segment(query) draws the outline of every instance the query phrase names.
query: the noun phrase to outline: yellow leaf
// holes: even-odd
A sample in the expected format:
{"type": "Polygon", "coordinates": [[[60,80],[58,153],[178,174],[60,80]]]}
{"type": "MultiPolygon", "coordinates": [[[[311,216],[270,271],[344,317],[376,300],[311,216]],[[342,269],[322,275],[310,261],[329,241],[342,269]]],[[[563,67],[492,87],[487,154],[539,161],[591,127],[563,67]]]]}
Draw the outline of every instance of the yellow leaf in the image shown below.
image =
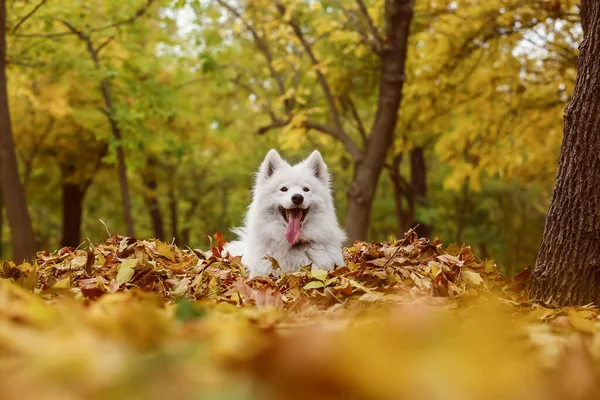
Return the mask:
{"type": "Polygon", "coordinates": [[[327,278],[328,271],[316,268],[312,268],[310,272],[310,276],[313,278],[323,281],[327,278]]]}
{"type": "Polygon", "coordinates": [[[170,246],[166,244],[161,241],[158,240],[155,242],[157,250],[159,254],[173,262],[175,262],[175,258],[173,252],[170,247],[170,246]]]}
{"type": "Polygon", "coordinates": [[[68,276],[58,281],[54,286],[53,284],[53,288],[60,289],[68,289],[71,287],[70,276],[68,276]]]}
{"type": "Polygon", "coordinates": [[[324,287],[324,283],[321,281],[314,281],[310,282],[302,288],[307,290],[309,289],[313,289],[320,288],[324,287]]]}
{"type": "Polygon", "coordinates": [[[117,282],[120,286],[122,284],[130,281],[134,274],[134,269],[129,267],[125,267],[127,268],[120,268],[117,275],[117,282]]]}
{"type": "Polygon", "coordinates": [[[468,282],[474,285],[478,286],[484,283],[484,282],[479,273],[470,270],[464,269],[463,271],[462,269],[462,274],[466,279],[468,282]]]}
{"type": "Polygon", "coordinates": [[[587,319],[582,315],[573,309],[569,309],[569,313],[568,314],[571,325],[576,329],[580,331],[588,332],[593,333],[596,329],[595,323],[587,319]]]}

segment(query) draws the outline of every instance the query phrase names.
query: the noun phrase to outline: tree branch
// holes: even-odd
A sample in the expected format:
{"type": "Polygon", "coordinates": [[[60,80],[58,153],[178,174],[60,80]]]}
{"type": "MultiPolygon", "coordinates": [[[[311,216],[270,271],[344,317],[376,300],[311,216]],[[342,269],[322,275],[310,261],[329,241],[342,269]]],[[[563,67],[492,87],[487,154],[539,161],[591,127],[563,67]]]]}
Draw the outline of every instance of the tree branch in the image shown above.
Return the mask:
{"type": "MultiPolygon", "coordinates": [[[[348,136],[340,132],[334,127],[310,120],[307,120],[302,123],[303,128],[315,130],[328,135],[342,142],[349,154],[355,159],[360,158],[362,153],[361,151],[348,136]]],[[[285,120],[276,119],[270,124],[259,127],[256,133],[260,135],[264,134],[272,130],[287,126],[292,121],[291,117],[285,120]]]]}
{"type": "MultiPolygon", "coordinates": [[[[241,13],[223,0],[215,0],[221,5],[242,22],[242,23],[250,33],[254,41],[256,46],[263,55],[267,62],[267,66],[271,75],[276,82],[280,94],[282,95],[286,93],[284,81],[281,75],[277,72],[273,66],[273,56],[267,44],[260,36],[254,27],[243,17],[241,13]]],[[[285,104],[286,112],[289,113],[292,111],[292,107],[286,99],[285,104]]]]}
{"type": "MultiPolygon", "coordinates": [[[[117,21],[103,26],[90,29],[88,33],[96,33],[110,28],[117,27],[123,25],[132,23],[138,18],[144,15],[150,7],[155,0],[147,0],[146,4],[142,7],[136,11],[134,15],[126,19],[117,21]]],[[[44,34],[15,34],[14,36],[18,37],[33,38],[31,37],[51,38],[67,36],[74,34],[80,37],[80,31],[69,28],[69,30],[64,32],[60,32],[44,34]]],[[[64,24],[63,20],[60,21],[64,24]]]]}
{"type": "Polygon", "coordinates": [[[17,31],[33,14],[47,2],[47,0],[41,0],[36,6],[19,21],[12,30],[13,34],[17,32],[17,31]]]}
{"type": "MultiPolygon", "coordinates": [[[[334,122],[335,130],[325,130],[316,129],[325,133],[329,133],[334,137],[340,140],[352,157],[356,159],[360,158],[362,154],[360,150],[348,135],[344,131],[340,114],[335,104],[334,98],[329,85],[323,73],[318,68],[319,62],[310,45],[304,36],[301,29],[291,17],[288,23],[292,28],[296,37],[300,42],[310,60],[312,65],[316,67],[316,72],[318,81],[323,91],[330,110],[330,114],[334,122]]],[[[285,16],[286,10],[285,6],[277,0],[276,7],[282,16],[285,16]]]]}
{"type": "Polygon", "coordinates": [[[356,122],[358,130],[364,145],[367,145],[368,141],[368,135],[366,130],[359,115],[354,103],[348,94],[345,99],[350,109],[353,118],[356,122]]]}
{"type": "Polygon", "coordinates": [[[382,48],[382,40],[377,29],[374,24],[363,1],[361,0],[356,0],[357,5],[359,10],[366,22],[371,36],[370,41],[376,53],[380,55],[382,48]]]}
{"type": "Polygon", "coordinates": [[[108,38],[97,47],[95,51],[98,53],[107,45],[114,39],[114,36],[111,36],[108,38]]]}
{"type": "Polygon", "coordinates": [[[362,152],[351,139],[350,137],[343,132],[338,130],[334,127],[328,126],[315,121],[307,120],[303,122],[303,126],[308,129],[312,129],[327,134],[332,137],[340,141],[344,146],[350,155],[354,160],[359,160],[362,156],[362,152]]]}
{"type": "Polygon", "coordinates": [[[135,22],[135,20],[144,15],[153,4],[154,0],[147,0],[145,5],[139,8],[134,14],[134,15],[126,19],[117,21],[116,22],[99,27],[91,29],[90,32],[97,32],[105,30],[113,27],[117,27],[135,22]]]}
{"type": "Polygon", "coordinates": [[[288,120],[274,120],[272,123],[258,128],[256,133],[260,135],[262,135],[270,131],[271,130],[284,127],[290,123],[291,119],[286,119],[288,120]]]}

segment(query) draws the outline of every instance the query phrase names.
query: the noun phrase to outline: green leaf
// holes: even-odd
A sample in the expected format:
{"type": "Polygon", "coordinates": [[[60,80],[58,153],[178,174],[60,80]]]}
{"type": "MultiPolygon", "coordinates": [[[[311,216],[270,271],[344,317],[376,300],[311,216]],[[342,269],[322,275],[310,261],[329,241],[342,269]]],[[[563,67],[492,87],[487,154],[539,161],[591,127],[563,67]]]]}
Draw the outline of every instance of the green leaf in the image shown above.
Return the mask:
{"type": "Polygon", "coordinates": [[[175,314],[176,319],[183,322],[192,320],[197,319],[203,318],[208,314],[204,308],[197,308],[189,299],[184,299],[178,303],[177,308],[175,314]]]}
{"type": "Polygon", "coordinates": [[[125,267],[127,268],[119,268],[119,270],[116,278],[119,285],[130,281],[134,274],[134,269],[129,267],[125,267]]]}
{"type": "Polygon", "coordinates": [[[135,258],[131,259],[127,259],[122,261],[120,265],[119,269],[128,268],[134,269],[139,263],[140,260],[138,258],[135,258]]]}
{"type": "Polygon", "coordinates": [[[333,283],[335,283],[337,281],[337,277],[336,277],[328,279],[324,282],[324,286],[326,287],[333,283]]]}
{"type": "Polygon", "coordinates": [[[310,282],[302,288],[306,290],[311,289],[323,288],[324,287],[324,283],[321,281],[314,281],[310,282]]]}
{"type": "Polygon", "coordinates": [[[139,264],[139,259],[135,258],[131,259],[127,259],[121,262],[117,275],[117,281],[119,285],[130,281],[133,276],[135,271],[134,268],[139,264]]]}
{"type": "Polygon", "coordinates": [[[317,279],[321,281],[324,281],[327,277],[328,273],[329,272],[324,270],[316,268],[312,268],[310,275],[311,277],[317,279]]]}

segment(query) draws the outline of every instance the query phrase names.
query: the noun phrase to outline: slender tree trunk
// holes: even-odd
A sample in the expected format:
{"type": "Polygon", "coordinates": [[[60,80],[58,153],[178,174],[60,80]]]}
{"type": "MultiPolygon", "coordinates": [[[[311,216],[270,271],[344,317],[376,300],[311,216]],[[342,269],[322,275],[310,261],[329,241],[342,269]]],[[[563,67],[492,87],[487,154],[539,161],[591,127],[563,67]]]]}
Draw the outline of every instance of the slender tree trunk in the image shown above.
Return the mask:
{"type": "MultiPolygon", "coordinates": [[[[180,240],[181,238],[181,245],[190,245],[190,239],[191,227],[190,223],[194,215],[199,204],[198,197],[192,199],[190,206],[184,216],[186,223],[185,227],[182,230],[180,240]]],[[[177,229],[176,225],[173,229],[177,229]]],[[[175,215],[176,213],[176,207],[175,209],[175,215]]]]}
{"type": "Polygon", "coordinates": [[[402,238],[405,232],[411,227],[410,225],[414,218],[414,203],[413,190],[401,174],[400,169],[403,156],[399,154],[393,158],[390,168],[389,173],[390,180],[392,184],[394,199],[395,211],[397,224],[396,237],[402,238]],[[404,201],[406,201],[406,208],[404,205],[404,201]]]}
{"type": "Polygon", "coordinates": [[[25,192],[19,176],[18,165],[14,147],[8,99],[6,73],[6,1],[0,0],[0,183],[11,233],[12,251],[12,258],[18,263],[35,255],[35,240],[30,215],[28,211],[25,192]]]}
{"type": "MultiPolygon", "coordinates": [[[[100,81],[100,86],[104,102],[105,109],[103,110],[110,124],[112,134],[116,142],[116,148],[118,167],[118,172],[120,187],[122,204],[127,235],[131,237],[135,236],[134,225],[131,209],[131,203],[128,183],[126,162],[124,150],[122,144],[122,133],[117,121],[115,118],[116,114],[109,83],[104,77],[100,81]]],[[[97,70],[103,69],[99,57],[98,52],[102,45],[97,48],[95,47],[91,37],[76,28],[68,22],[63,20],[62,23],[85,43],[89,54],[97,70]]],[[[135,15],[138,17],[144,14],[147,8],[143,8],[135,15]]],[[[153,2],[148,1],[147,7],[153,2]]]]}
{"type": "Polygon", "coordinates": [[[381,54],[380,76],[378,102],[375,118],[371,133],[362,158],[355,162],[352,182],[347,194],[348,202],[345,221],[345,228],[349,241],[365,240],[368,229],[372,205],[380,175],[385,163],[388,151],[392,144],[402,97],[402,90],[405,78],[404,73],[410,24],[413,14],[412,0],[385,0],[385,40],[381,54]]]}
{"type": "MultiPolygon", "coordinates": [[[[411,150],[410,156],[411,166],[411,185],[414,198],[413,202],[421,207],[426,208],[428,207],[427,191],[427,171],[424,153],[424,149],[421,147],[416,147],[411,150]]],[[[417,226],[416,232],[419,237],[428,237],[432,234],[433,228],[432,226],[422,221],[415,220],[414,220],[413,226],[417,226]]],[[[413,212],[413,218],[415,218],[414,211],[413,212]]]]}
{"type": "Polygon", "coordinates": [[[62,187],[62,202],[63,220],[61,246],[64,247],[78,247],[81,243],[81,238],[80,234],[83,214],[83,204],[85,196],[85,191],[81,188],[79,184],[72,182],[63,182],[62,187]]]}
{"type": "Polygon", "coordinates": [[[170,215],[171,219],[171,228],[172,236],[177,244],[181,244],[180,241],[179,231],[178,224],[178,213],[177,200],[175,191],[175,187],[173,181],[169,185],[168,198],[170,215]]]}
{"type": "Polygon", "coordinates": [[[456,206],[457,212],[457,233],[456,240],[459,245],[463,243],[463,239],[464,229],[466,222],[468,207],[469,181],[468,177],[463,184],[460,196],[458,197],[456,206]]]}
{"type": "Polygon", "coordinates": [[[164,240],[165,238],[163,218],[157,194],[158,188],[158,183],[156,173],[156,169],[157,163],[156,158],[152,156],[148,156],[146,159],[146,171],[143,172],[142,178],[146,191],[144,198],[149,211],[151,221],[153,230],[153,236],[158,239],[164,240]]]}
{"type": "Polygon", "coordinates": [[[583,41],[580,46],[576,84],[571,100],[565,111],[564,135],[562,143],[555,186],[546,219],[544,232],[531,280],[530,293],[535,300],[551,301],[564,305],[595,303],[600,306],[600,188],[599,183],[600,171],[600,89],[600,2],[584,1],[581,5],[582,20],[586,21],[583,41]]]}
{"type": "Polygon", "coordinates": [[[116,150],[117,156],[119,181],[121,194],[121,198],[127,235],[130,237],[135,237],[134,223],[131,208],[131,201],[129,191],[126,162],[124,150],[122,144],[122,136],[120,128],[114,118],[114,108],[112,102],[112,98],[108,89],[108,84],[104,78],[101,82],[102,89],[107,107],[109,111],[108,117],[113,135],[117,142],[116,150]]]}

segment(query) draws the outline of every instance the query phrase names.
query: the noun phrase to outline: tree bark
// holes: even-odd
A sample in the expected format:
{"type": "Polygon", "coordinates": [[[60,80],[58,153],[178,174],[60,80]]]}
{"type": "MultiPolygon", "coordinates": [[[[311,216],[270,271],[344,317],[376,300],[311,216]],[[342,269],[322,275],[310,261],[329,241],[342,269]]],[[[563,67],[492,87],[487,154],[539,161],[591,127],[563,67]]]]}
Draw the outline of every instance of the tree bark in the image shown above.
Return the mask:
{"type": "Polygon", "coordinates": [[[170,182],[168,194],[169,209],[170,213],[171,221],[171,228],[172,236],[176,243],[181,245],[179,233],[178,222],[178,208],[177,199],[175,191],[175,186],[173,182],[170,182]]]}
{"type": "Polygon", "coordinates": [[[389,176],[392,186],[394,198],[394,202],[397,225],[396,232],[396,237],[402,238],[405,232],[411,227],[410,225],[414,218],[414,199],[412,187],[410,185],[402,175],[400,170],[403,154],[401,153],[396,155],[393,159],[389,169],[389,176]],[[404,205],[404,201],[406,201],[406,206],[404,205]]]}
{"type": "Polygon", "coordinates": [[[163,217],[157,195],[158,187],[158,183],[156,173],[157,162],[156,158],[152,156],[148,156],[146,159],[146,169],[142,175],[142,180],[146,190],[144,198],[149,211],[153,232],[154,238],[164,240],[165,238],[163,217]]]}
{"type": "Polygon", "coordinates": [[[386,40],[380,54],[381,58],[378,103],[375,118],[367,144],[361,158],[355,161],[353,179],[347,194],[348,201],[345,222],[345,228],[349,242],[365,239],[369,225],[372,205],[380,175],[385,163],[388,151],[392,144],[402,97],[402,90],[405,79],[404,73],[410,24],[413,14],[412,0],[385,0],[385,34],[386,40]]]}
{"type": "Polygon", "coordinates": [[[584,35],[588,32],[590,24],[590,20],[592,15],[591,11],[592,9],[592,3],[597,2],[594,0],[580,0],[580,9],[582,29],[584,33],[584,35]]]}
{"type": "Polygon", "coordinates": [[[62,232],[61,247],[78,247],[81,243],[81,234],[80,236],[83,212],[83,203],[85,196],[85,192],[78,183],[66,181],[62,185],[62,205],[63,217],[62,232]]]}
{"type": "Polygon", "coordinates": [[[469,180],[470,179],[466,178],[462,186],[461,192],[457,199],[456,209],[457,213],[457,228],[456,241],[460,246],[463,242],[464,229],[466,225],[467,214],[468,210],[469,180]]]}
{"type": "MultiPolygon", "coordinates": [[[[422,147],[416,147],[411,150],[410,156],[411,166],[411,185],[414,198],[413,203],[427,209],[428,206],[427,193],[427,171],[424,150],[422,147]]],[[[422,221],[419,221],[415,219],[412,225],[417,227],[415,231],[419,237],[428,237],[432,234],[433,228],[432,226],[422,221]]],[[[413,218],[415,218],[414,211],[413,212],[413,218]]]]}
{"type": "Polygon", "coordinates": [[[2,190],[0,186],[0,259],[2,259],[3,255],[4,243],[3,241],[4,237],[3,233],[4,223],[4,203],[2,199],[2,190]]]}
{"type": "Polygon", "coordinates": [[[0,184],[2,188],[3,199],[7,212],[7,217],[11,232],[12,254],[14,261],[18,263],[35,255],[35,240],[30,215],[28,211],[25,192],[19,176],[18,165],[14,147],[8,99],[6,73],[6,1],[2,0],[0,4],[0,184]]]}
{"type": "MultiPolygon", "coordinates": [[[[190,245],[191,229],[190,222],[194,215],[199,204],[198,196],[191,200],[190,206],[184,216],[186,223],[184,228],[182,229],[180,237],[181,242],[180,245],[190,245]]],[[[173,229],[177,229],[177,226],[174,226],[173,229]]],[[[175,210],[175,216],[176,214],[176,208],[175,210]]],[[[224,224],[219,226],[225,226],[224,224]]]]}
{"type": "Polygon", "coordinates": [[[555,185],[546,219],[545,229],[532,276],[530,292],[533,299],[565,305],[586,304],[592,302],[600,306],[600,185],[600,134],[598,130],[600,123],[600,2],[582,2],[582,19],[586,21],[586,32],[580,47],[576,85],[570,102],[565,111],[564,133],[555,185]]]}

